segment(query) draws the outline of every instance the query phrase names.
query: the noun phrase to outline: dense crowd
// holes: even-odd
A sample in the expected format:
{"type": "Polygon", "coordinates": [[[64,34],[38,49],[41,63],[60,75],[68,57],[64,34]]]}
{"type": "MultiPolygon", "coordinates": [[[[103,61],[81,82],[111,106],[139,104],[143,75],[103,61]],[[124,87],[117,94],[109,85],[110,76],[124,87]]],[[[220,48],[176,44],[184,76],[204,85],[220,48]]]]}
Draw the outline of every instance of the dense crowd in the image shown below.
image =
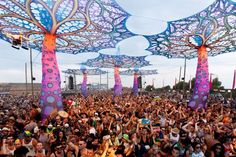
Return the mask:
{"type": "Polygon", "coordinates": [[[86,98],[79,95],[69,95],[64,97],[63,102],[65,112],[53,112],[43,124],[41,121],[41,111],[38,105],[38,101],[29,97],[4,96],[0,97],[0,127],[1,149],[0,156],[34,157],[205,157],[236,157],[236,109],[229,104],[223,102],[215,99],[210,100],[206,109],[191,110],[178,94],[168,94],[158,97],[149,94],[145,94],[135,97],[128,94],[119,97],[113,98],[111,93],[94,94],[86,98]]]}

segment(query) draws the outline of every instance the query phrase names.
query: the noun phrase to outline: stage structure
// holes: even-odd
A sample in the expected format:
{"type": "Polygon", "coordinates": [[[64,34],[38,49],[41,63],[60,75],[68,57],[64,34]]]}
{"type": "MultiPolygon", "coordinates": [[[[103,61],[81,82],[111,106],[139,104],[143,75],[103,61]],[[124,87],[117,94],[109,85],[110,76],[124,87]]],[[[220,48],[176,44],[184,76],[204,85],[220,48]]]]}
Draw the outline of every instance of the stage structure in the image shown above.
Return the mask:
{"type": "Polygon", "coordinates": [[[206,103],[208,98],[209,90],[209,83],[208,60],[208,56],[215,56],[220,54],[232,52],[236,51],[236,3],[230,0],[218,0],[204,10],[199,13],[183,19],[168,22],[168,26],[165,31],[157,35],[145,36],[150,43],[150,46],[146,49],[151,52],[155,55],[161,55],[165,56],[169,58],[183,58],[190,59],[198,57],[198,61],[196,74],[196,78],[194,90],[192,98],[189,104],[190,107],[194,109],[201,108],[206,108],[206,103]]]}
{"type": "Polygon", "coordinates": [[[114,48],[118,42],[135,35],[126,29],[125,22],[130,15],[126,12],[113,0],[50,0],[0,0],[0,38],[11,43],[15,43],[15,41],[23,41],[14,39],[14,36],[21,35],[19,39],[26,38],[33,41],[33,43],[29,43],[29,47],[42,52],[42,79],[41,100],[40,104],[42,109],[42,116],[44,121],[48,117],[53,110],[63,110],[60,85],[61,81],[56,56],[56,52],[74,54],[86,52],[95,52],[105,48],[114,48]],[[9,33],[11,37],[9,39],[9,33]]]}
{"type": "Polygon", "coordinates": [[[120,74],[121,75],[127,75],[132,76],[132,75],[134,76],[133,85],[133,90],[132,88],[133,95],[137,96],[138,94],[138,76],[149,75],[157,75],[158,73],[158,71],[156,70],[144,70],[136,68],[137,69],[129,69],[125,71],[121,71],[120,74]]]}
{"type": "Polygon", "coordinates": [[[133,57],[124,55],[112,55],[100,54],[97,58],[86,60],[88,61],[82,64],[85,65],[89,67],[108,68],[114,68],[114,78],[115,82],[114,89],[114,96],[118,96],[122,94],[122,85],[120,76],[119,71],[120,68],[128,68],[135,67],[139,68],[150,65],[151,64],[147,61],[145,59],[146,56],[137,57],[133,57]]]}
{"type": "Polygon", "coordinates": [[[99,75],[106,74],[107,72],[100,69],[99,68],[95,69],[88,69],[84,67],[80,68],[82,69],[68,69],[64,71],[62,71],[63,73],[75,75],[83,75],[83,80],[81,86],[81,92],[84,97],[87,97],[88,96],[87,87],[87,75],[99,75]]]}

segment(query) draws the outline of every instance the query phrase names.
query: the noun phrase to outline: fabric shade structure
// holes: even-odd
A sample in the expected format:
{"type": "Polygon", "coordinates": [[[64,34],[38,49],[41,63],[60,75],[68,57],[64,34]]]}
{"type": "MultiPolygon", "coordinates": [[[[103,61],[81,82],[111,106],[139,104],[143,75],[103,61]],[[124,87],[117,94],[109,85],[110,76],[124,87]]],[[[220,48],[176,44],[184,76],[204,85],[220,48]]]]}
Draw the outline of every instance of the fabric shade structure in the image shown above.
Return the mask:
{"type": "Polygon", "coordinates": [[[0,0],[0,38],[11,43],[13,38],[9,38],[9,33],[11,36],[21,34],[26,39],[30,40],[29,47],[42,52],[42,78],[41,101],[42,114],[43,120],[54,110],[63,110],[61,95],[61,90],[60,86],[61,82],[56,56],[56,52],[75,54],[85,52],[96,52],[101,49],[108,48],[113,48],[117,43],[126,38],[133,36],[134,34],[127,30],[125,26],[125,22],[129,16],[114,0],[101,0],[97,1],[93,0],[13,0],[0,0]]]}
{"type": "Polygon", "coordinates": [[[84,68],[78,69],[68,69],[64,71],[62,71],[63,73],[77,75],[83,75],[83,80],[81,86],[81,92],[84,97],[87,97],[88,96],[87,87],[87,75],[99,75],[106,74],[107,72],[102,70],[98,68],[94,69],[87,69],[83,67],[84,68]]]}
{"type": "Polygon", "coordinates": [[[114,90],[114,96],[118,96],[122,94],[122,85],[120,76],[119,71],[120,68],[125,68],[136,67],[138,68],[150,65],[151,64],[147,61],[145,59],[146,56],[137,57],[133,57],[124,55],[112,55],[100,54],[97,58],[86,60],[88,61],[82,64],[85,65],[89,67],[108,68],[114,68],[114,77],[115,81],[114,90]]]}
{"type": "Polygon", "coordinates": [[[134,75],[133,88],[133,93],[136,97],[138,94],[138,76],[149,75],[154,75],[158,74],[158,71],[156,70],[149,70],[133,69],[129,69],[125,71],[121,71],[120,74],[121,75],[134,75]]]}
{"type": "Polygon", "coordinates": [[[236,3],[230,0],[218,0],[204,10],[192,16],[182,19],[174,21],[168,22],[168,26],[166,30],[160,34],[149,36],[145,36],[150,43],[150,46],[146,49],[152,52],[156,55],[163,55],[169,58],[185,58],[190,59],[198,57],[198,62],[196,74],[196,78],[194,90],[192,98],[189,104],[190,107],[194,109],[199,108],[206,108],[206,104],[209,92],[209,83],[208,60],[208,56],[215,56],[219,54],[231,52],[236,50],[236,3]]]}

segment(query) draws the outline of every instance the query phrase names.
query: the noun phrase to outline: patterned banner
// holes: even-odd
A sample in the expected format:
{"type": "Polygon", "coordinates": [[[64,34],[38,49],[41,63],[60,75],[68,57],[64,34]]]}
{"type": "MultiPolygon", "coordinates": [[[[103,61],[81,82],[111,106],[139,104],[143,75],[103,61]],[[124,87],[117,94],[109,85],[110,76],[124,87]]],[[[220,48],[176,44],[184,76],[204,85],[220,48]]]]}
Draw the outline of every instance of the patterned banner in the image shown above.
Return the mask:
{"type": "Polygon", "coordinates": [[[81,85],[81,91],[83,96],[86,97],[87,97],[87,73],[84,73],[83,76],[83,81],[81,85]]]}
{"type": "Polygon", "coordinates": [[[209,85],[209,89],[212,89],[212,75],[214,74],[210,74],[210,80],[209,85]]]}
{"type": "Polygon", "coordinates": [[[114,96],[118,96],[122,94],[122,85],[120,76],[119,71],[119,67],[115,67],[114,70],[114,77],[115,81],[114,90],[114,96]]]}
{"type": "Polygon", "coordinates": [[[236,70],[234,70],[234,74],[233,81],[232,89],[235,89],[235,85],[236,77],[236,70]]]}
{"type": "Polygon", "coordinates": [[[136,73],[134,73],[134,77],[133,88],[133,95],[137,96],[138,94],[138,74],[136,73]]]}

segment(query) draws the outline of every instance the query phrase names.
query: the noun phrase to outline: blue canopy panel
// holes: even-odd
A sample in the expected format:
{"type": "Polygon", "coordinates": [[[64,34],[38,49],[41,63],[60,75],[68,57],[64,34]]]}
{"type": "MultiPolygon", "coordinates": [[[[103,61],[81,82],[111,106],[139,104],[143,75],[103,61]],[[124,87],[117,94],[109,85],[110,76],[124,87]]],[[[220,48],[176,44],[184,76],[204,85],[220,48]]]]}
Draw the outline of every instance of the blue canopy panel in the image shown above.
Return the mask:
{"type": "Polygon", "coordinates": [[[112,55],[100,54],[97,58],[86,60],[88,61],[82,64],[85,65],[89,67],[109,68],[119,67],[120,68],[134,68],[134,67],[138,68],[150,65],[151,64],[147,61],[145,59],[146,56],[136,57],[129,56],[123,55],[112,55]]]}
{"type": "Polygon", "coordinates": [[[158,74],[158,71],[156,70],[146,70],[136,69],[138,70],[134,69],[127,69],[129,70],[121,71],[120,70],[120,75],[134,75],[135,73],[139,75],[154,75],[158,74]]]}
{"type": "Polygon", "coordinates": [[[83,75],[85,73],[89,75],[97,75],[106,74],[106,71],[104,71],[98,68],[94,69],[68,69],[64,71],[61,72],[68,74],[83,75]]]}

